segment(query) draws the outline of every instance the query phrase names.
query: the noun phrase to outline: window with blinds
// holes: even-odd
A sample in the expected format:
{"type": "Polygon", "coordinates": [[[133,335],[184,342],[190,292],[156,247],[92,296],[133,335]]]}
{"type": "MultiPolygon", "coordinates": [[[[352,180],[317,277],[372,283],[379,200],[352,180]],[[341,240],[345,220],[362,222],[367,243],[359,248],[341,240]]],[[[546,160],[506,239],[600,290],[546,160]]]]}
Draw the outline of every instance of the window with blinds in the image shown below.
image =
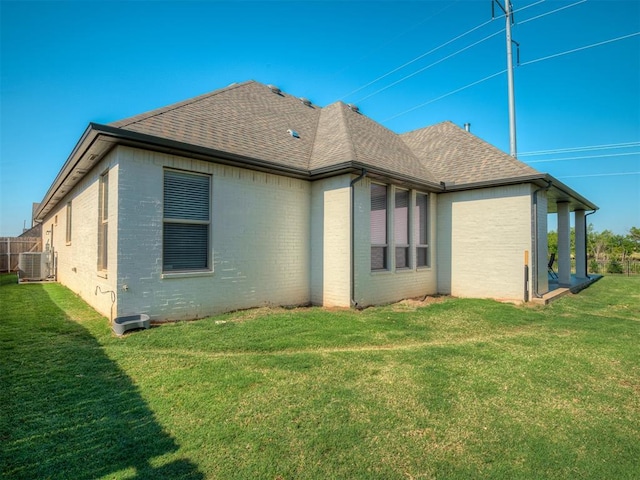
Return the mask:
{"type": "Polygon", "coordinates": [[[209,241],[210,231],[210,176],[201,174],[170,170],[164,170],[163,251],[163,271],[168,272],[203,270],[210,269],[209,241]]]}
{"type": "Polygon", "coordinates": [[[99,183],[99,204],[98,227],[98,270],[103,272],[107,270],[108,262],[108,201],[109,179],[108,172],[106,172],[100,176],[99,183]]]}
{"type": "Polygon", "coordinates": [[[371,216],[370,220],[371,236],[371,270],[385,270],[388,268],[387,257],[387,251],[388,247],[387,238],[387,186],[372,183],[370,192],[371,196],[371,216]]]}
{"type": "Polygon", "coordinates": [[[72,204],[71,202],[67,202],[66,207],[66,243],[67,245],[71,244],[72,236],[72,204]]]}
{"type": "Polygon", "coordinates": [[[416,248],[416,267],[426,267],[430,266],[429,249],[428,240],[429,236],[428,221],[428,195],[418,193],[416,196],[416,201],[414,211],[415,240],[416,248]]]}
{"type": "Polygon", "coordinates": [[[409,258],[409,190],[396,189],[395,193],[394,214],[394,236],[396,269],[404,269],[410,267],[409,258]]]}

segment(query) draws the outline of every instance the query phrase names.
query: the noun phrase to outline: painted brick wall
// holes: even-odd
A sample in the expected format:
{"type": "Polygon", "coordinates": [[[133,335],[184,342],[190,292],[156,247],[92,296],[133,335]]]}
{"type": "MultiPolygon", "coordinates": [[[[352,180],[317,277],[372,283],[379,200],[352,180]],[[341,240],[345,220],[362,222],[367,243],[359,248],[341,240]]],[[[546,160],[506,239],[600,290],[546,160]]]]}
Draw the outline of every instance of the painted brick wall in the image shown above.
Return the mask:
{"type": "Polygon", "coordinates": [[[547,234],[548,230],[548,215],[547,211],[548,207],[548,200],[546,191],[538,191],[537,196],[537,201],[538,205],[537,209],[538,225],[537,237],[538,263],[537,273],[538,287],[538,293],[541,295],[549,291],[548,274],[548,238],[547,234]]]}
{"type": "MultiPolygon", "coordinates": [[[[117,213],[118,197],[117,193],[118,175],[117,155],[113,150],[83,178],[78,185],[61,200],[56,209],[43,221],[43,245],[51,242],[51,234],[45,233],[53,227],[53,246],[57,256],[57,279],[79,295],[99,312],[109,318],[112,312],[112,294],[96,294],[97,288],[105,292],[114,291],[116,286],[117,270],[116,252],[117,244],[117,213]],[[98,211],[98,191],[99,175],[109,170],[109,236],[108,241],[111,248],[108,260],[109,268],[106,276],[98,274],[97,265],[98,211]],[[72,222],[71,243],[66,243],[67,204],[70,200],[72,207],[72,222]],[[57,215],[57,225],[55,220],[57,215]]],[[[113,316],[116,317],[117,304],[113,303],[113,316]]]]}
{"type": "Polygon", "coordinates": [[[524,294],[524,250],[531,252],[531,185],[515,185],[510,186],[440,194],[438,202],[438,237],[439,251],[438,264],[439,268],[438,289],[441,293],[464,297],[510,299],[522,299],[524,294]]]}
{"type": "Polygon", "coordinates": [[[125,147],[118,147],[120,175],[118,314],[149,313],[154,320],[191,319],[231,310],[266,305],[288,305],[310,303],[310,182],[125,147]],[[163,166],[212,175],[212,208],[211,239],[214,271],[210,273],[171,275],[162,274],[162,214],[163,166]]]}
{"type": "Polygon", "coordinates": [[[311,302],[318,305],[346,307],[350,306],[351,282],[351,201],[350,174],[317,181],[312,185],[311,221],[311,253],[312,257],[311,290],[311,302]]]}
{"type": "MultiPolygon", "coordinates": [[[[355,231],[356,241],[355,260],[356,270],[355,293],[356,300],[359,306],[364,306],[389,303],[407,298],[417,297],[437,293],[436,268],[436,248],[435,233],[437,229],[436,215],[437,195],[429,194],[430,249],[431,259],[431,267],[427,268],[394,270],[393,254],[391,257],[392,261],[389,271],[381,272],[371,272],[370,227],[370,211],[371,207],[370,192],[371,179],[366,178],[356,184],[356,199],[355,203],[356,217],[355,231]]],[[[389,241],[393,242],[393,229],[389,228],[389,241]]],[[[414,251],[413,235],[411,235],[410,251],[414,251]]],[[[390,211],[389,225],[393,225],[393,212],[390,211]]],[[[410,204],[414,203],[415,199],[412,193],[410,204]]],[[[389,189],[389,195],[393,197],[393,189],[389,189]]]]}

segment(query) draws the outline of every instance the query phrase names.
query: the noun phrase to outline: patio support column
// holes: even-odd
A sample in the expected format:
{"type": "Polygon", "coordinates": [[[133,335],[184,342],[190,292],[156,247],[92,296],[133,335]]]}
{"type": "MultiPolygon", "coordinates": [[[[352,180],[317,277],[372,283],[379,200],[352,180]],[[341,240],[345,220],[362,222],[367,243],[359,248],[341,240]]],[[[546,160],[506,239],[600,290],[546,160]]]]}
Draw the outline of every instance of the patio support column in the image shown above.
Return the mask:
{"type": "Polygon", "coordinates": [[[575,232],[575,248],[576,270],[576,278],[583,279],[587,279],[587,265],[586,242],[586,233],[585,210],[577,210],[574,212],[575,232]]]}
{"type": "Polygon", "coordinates": [[[570,227],[569,202],[557,202],[558,243],[558,282],[560,286],[571,286],[571,260],[570,237],[570,227]]]}

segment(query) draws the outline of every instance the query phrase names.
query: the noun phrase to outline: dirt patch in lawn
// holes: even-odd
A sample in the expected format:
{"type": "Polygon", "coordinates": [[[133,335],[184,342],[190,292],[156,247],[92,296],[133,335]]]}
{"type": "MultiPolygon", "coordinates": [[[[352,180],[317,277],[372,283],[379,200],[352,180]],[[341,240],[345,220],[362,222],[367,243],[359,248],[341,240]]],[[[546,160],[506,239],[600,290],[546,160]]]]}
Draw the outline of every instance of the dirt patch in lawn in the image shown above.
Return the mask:
{"type": "Polygon", "coordinates": [[[416,309],[428,306],[432,304],[441,303],[453,297],[445,295],[436,295],[432,296],[426,295],[428,296],[407,299],[397,302],[392,305],[393,311],[415,311],[416,309]]]}

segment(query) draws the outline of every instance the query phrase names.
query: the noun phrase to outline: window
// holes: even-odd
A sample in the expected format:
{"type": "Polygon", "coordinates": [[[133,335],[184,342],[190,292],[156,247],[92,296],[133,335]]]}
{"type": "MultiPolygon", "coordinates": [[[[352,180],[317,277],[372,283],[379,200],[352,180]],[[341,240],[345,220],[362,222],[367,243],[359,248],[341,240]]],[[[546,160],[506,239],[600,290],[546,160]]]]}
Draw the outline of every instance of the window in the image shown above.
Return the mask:
{"type": "Polygon", "coordinates": [[[206,175],[169,170],[164,171],[164,207],[163,230],[163,271],[168,272],[190,271],[210,269],[209,243],[210,219],[210,177],[206,175]]]}
{"type": "Polygon", "coordinates": [[[395,249],[396,269],[410,268],[409,259],[409,191],[398,189],[395,192],[394,217],[394,235],[395,249]]]}
{"type": "Polygon", "coordinates": [[[68,202],[66,206],[66,243],[71,245],[72,218],[72,206],[71,202],[68,202]]]}
{"type": "Polygon", "coordinates": [[[376,184],[371,184],[371,227],[371,270],[387,270],[387,265],[387,186],[376,184]]]}
{"type": "Polygon", "coordinates": [[[428,240],[429,236],[428,219],[428,195],[418,193],[416,196],[416,200],[414,214],[415,236],[416,252],[416,263],[417,267],[421,267],[430,266],[429,249],[428,240]]]}
{"type": "Polygon", "coordinates": [[[106,172],[100,176],[99,183],[99,204],[98,227],[98,270],[103,271],[107,270],[108,262],[108,208],[108,172],[106,172]]]}

